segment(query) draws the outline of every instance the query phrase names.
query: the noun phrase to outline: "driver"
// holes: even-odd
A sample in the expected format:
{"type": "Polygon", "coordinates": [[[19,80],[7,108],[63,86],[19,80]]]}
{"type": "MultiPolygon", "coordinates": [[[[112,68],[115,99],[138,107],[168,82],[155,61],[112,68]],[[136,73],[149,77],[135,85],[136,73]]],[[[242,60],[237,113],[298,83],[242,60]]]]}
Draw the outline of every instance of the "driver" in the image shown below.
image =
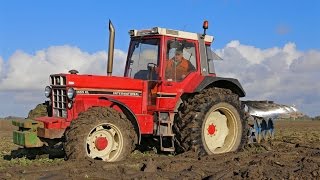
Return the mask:
{"type": "Polygon", "coordinates": [[[190,61],[186,60],[183,56],[183,51],[179,49],[178,48],[175,52],[175,56],[171,59],[168,60],[166,66],[165,76],[167,80],[173,80],[180,81],[184,79],[190,72],[195,70],[195,68],[191,63],[190,61]]]}

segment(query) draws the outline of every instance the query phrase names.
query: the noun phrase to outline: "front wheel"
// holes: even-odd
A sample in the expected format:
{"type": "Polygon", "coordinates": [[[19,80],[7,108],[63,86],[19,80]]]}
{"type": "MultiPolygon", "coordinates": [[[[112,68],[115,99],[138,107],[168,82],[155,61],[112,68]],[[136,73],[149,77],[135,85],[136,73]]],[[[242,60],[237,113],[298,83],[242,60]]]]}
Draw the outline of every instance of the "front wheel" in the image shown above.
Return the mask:
{"type": "Polygon", "coordinates": [[[111,108],[101,107],[94,107],[87,110],[87,111],[80,114],[78,118],[71,122],[70,128],[66,132],[66,141],[64,145],[67,159],[82,159],[86,157],[93,159],[95,159],[112,162],[121,160],[127,156],[133,151],[137,136],[134,130],[133,126],[123,113],[121,113],[111,108]]]}

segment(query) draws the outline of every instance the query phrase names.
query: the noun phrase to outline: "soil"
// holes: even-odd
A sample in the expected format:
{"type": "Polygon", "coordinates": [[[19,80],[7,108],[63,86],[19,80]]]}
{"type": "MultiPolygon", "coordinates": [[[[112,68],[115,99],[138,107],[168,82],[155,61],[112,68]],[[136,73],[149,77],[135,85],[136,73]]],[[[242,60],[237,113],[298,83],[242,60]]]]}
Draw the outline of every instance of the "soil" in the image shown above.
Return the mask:
{"type": "Polygon", "coordinates": [[[0,179],[82,179],[86,178],[93,179],[320,179],[320,121],[278,121],[275,123],[277,130],[275,139],[271,142],[264,142],[261,144],[248,144],[238,152],[207,156],[199,156],[190,151],[179,155],[157,154],[152,151],[147,151],[141,152],[137,150],[124,160],[119,162],[111,163],[100,161],[83,160],[79,161],[72,160],[64,161],[63,158],[51,160],[45,157],[41,157],[35,160],[27,160],[24,158],[10,159],[10,151],[18,148],[11,141],[11,129],[4,123],[0,123],[0,179]]]}

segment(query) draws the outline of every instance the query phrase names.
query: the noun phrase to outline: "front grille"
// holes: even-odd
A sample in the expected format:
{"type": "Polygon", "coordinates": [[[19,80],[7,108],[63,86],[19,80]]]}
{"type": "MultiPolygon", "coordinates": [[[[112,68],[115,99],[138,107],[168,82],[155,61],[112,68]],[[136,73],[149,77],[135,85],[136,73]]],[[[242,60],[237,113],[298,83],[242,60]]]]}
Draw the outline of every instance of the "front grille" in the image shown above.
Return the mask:
{"type": "Polygon", "coordinates": [[[53,115],[57,117],[61,117],[66,118],[67,116],[67,98],[66,89],[62,89],[58,88],[60,89],[53,89],[53,94],[52,98],[53,104],[53,115]]]}
{"type": "Polygon", "coordinates": [[[61,86],[65,86],[66,84],[66,78],[65,76],[53,75],[50,77],[51,85],[61,86]]]}
{"type": "Polygon", "coordinates": [[[67,118],[67,100],[66,81],[66,77],[59,74],[55,74],[57,75],[51,75],[50,78],[50,82],[53,90],[52,91],[52,100],[53,112],[53,116],[58,117],[67,118]]]}

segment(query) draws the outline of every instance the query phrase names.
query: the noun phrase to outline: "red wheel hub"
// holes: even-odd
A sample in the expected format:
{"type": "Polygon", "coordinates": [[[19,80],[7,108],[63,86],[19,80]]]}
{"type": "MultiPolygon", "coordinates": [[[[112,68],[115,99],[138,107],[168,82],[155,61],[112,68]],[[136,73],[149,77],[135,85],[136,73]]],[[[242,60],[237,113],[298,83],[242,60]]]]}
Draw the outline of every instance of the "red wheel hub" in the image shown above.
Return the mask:
{"type": "Polygon", "coordinates": [[[95,141],[95,145],[98,150],[100,151],[105,149],[108,145],[108,140],[104,137],[98,137],[95,141]]]}
{"type": "Polygon", "coordinates": [[[212,124],[209,125],[207,131],[208,129],[208,134],[211,135],[213,135],[216,131],[216,126],[212,124]]]}

